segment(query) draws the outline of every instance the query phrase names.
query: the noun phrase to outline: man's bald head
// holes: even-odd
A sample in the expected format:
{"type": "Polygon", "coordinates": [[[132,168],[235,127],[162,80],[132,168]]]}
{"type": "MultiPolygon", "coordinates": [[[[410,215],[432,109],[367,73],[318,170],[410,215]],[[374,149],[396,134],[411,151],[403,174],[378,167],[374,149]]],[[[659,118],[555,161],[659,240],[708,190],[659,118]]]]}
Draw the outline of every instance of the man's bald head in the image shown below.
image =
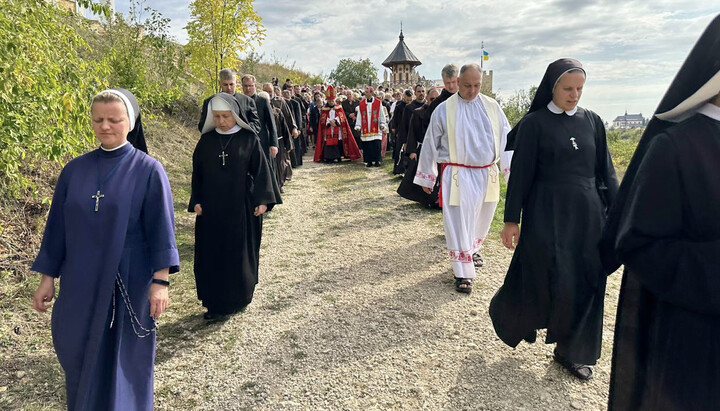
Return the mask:
{"type": "Polygon", "coordinates": [[[263,91],[267,92],[271,97],[274,95],[274,91],[273,87],[271,83],[264,83],[263,86],[263,91]]]}
{"type": "Polygon", "coordinates": [[[482,84],[482,71],[479,65],[473,63],[464,65],[461,67],[458,79],[459,91],[460,97],[466,100],[472,100],[479,94],[482,84]]]}

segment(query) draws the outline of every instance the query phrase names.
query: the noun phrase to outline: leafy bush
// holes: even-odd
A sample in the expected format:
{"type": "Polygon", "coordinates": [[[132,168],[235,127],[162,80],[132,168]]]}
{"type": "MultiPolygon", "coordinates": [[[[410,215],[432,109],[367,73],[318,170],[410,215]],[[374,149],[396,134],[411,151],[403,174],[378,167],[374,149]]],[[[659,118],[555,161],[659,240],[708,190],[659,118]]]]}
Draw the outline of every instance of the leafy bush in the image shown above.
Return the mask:
{"type": "Polygon", "coordinates": [[[182,96],[186,84],[185,77],[185,56],[181,45],[172,42],[169,36],[169,18],[163,17],[161,13],[148,7],[141,8],[142,0],[131,0],[130,14],[126,17],[117,13],[112,20],[103,25],[104,34],[97,36],[97,44],[94,48],[96,57],[105,60],[111,69],[110,83],[117,87],[122,87],[134,92],[143,110],[166,108],[182,96]]]}
{"type": "MultiPolygon", "coordinates": [[[[150,8],[140,9],[141,0],[133,0],[130,15],[127,19],[119,14],[99,28],[88,20],[62,10],[43,0],[0,0],[0,90],[0,195],[18,197],[38,194],[31,176],[48,163],[61,163],[87,150],[95,142],[89,120],[89,104],[95,92],[110,87],[123,87],[135,93],[144,111],[169,107],[183,95],[186,82],[184,53],[181,46],[170,41],[168,36],[169,20],[150,8]],[[142,20],[143,11],[150,16],[142,20]]],[[[98,5],[84,1],[85,6],[98,5]]]]}
{"type": "Polygon", "coordinates": [[[77,32],[73,26],[71,15],[42,0],[0,0],[0,69],[0,161],[0,193],[18,196],[34,187],[27,175],[40,164],[47,161],[60,162],[85,150],[93,140],[88,114],[90,101],[95,91],[108,85],[109,67],[102,62],[83,58],[90,51],[87,43],[77,32]]]}

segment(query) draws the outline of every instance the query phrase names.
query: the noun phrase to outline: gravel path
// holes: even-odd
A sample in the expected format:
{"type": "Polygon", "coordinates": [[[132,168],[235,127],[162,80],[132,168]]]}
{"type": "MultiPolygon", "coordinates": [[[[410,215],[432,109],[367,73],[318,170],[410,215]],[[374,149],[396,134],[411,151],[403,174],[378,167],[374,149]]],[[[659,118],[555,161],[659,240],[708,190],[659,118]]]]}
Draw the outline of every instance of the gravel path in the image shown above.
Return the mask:
{"type": "MultiPolygon", "coordinates": [[[[318,165],[307,158],[304,166],[294,171],[294,180],[286,185],[284,202],[265,219],[259,283],[253,302],[246,311],[222,323],[205,324],[195,295],[191,269],[193,216],[178,212],[178,240],[183,259],[183,273],[175,276],[170,309],[159,330],[156,372],[156,405],[157,409],[379,410],[383,409],[482,410],[539,410],[606,409],[613,326],[619,277],[614,275],[608,285],[603,353],[591,382],[579,382],[552,361],[552,346],[522,344],[513,351],[495,336],[486,308],[502,281],[512,253],[501,247],[498,232],[492,232],[482,252],[485,262],[471,297],[455,292],[442,234],[441,215],[404,200],[395,193],[399,180],[384,168],[367,168],[361,163],[318,165]]],[[[180,193],[178,203],[186,201],[180,193]]]]}

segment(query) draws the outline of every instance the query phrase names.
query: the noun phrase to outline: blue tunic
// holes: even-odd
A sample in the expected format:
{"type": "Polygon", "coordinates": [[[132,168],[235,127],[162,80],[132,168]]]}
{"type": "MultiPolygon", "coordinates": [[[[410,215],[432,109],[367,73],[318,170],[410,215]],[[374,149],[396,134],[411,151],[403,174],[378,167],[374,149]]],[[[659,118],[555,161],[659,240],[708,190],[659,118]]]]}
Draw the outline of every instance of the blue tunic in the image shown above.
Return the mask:
{"type": "Polygon", "coordinates": [[[118,273],[130,299],[132,308],[144,329],[152,329],[152,321],[149,315],[148,291],[154,271],[169,267],[171,273],[179,270],[179,258],[174,237],[174,217],[172,197],[166,173],[158,161],[127,144],[116,151],[108,152],[98,149],[70,161],[61,173],[56,186],[40,251],[31,269],[60,279],[58,298],[53,307],[51,328],[55,350],[66,375],[67,403],[69,410],[153,410],[153,367],[155,351],[155,333],[141,338],[135,333],[146,334],[138,324],[133,324],[116,282],[118,273]],[[90,197],[97,193],[99,181],[103,195],[95,212],[96,200],[90,197]]]}

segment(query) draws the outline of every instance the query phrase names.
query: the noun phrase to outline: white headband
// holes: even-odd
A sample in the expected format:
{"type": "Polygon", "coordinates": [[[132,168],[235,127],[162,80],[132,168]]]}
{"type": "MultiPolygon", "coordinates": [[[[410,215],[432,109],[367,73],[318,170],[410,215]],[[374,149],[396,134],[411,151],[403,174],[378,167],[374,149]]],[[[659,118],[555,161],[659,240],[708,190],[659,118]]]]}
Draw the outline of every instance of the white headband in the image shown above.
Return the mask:
{"type": "Polygon", "coordinates": [[[104,93],[109,93],[120,98],[123,102],[126,108],[127,113],[129,118],[130,130],[132,131],[135,127],[136,115],[134,111],[133,107],[130,101],[125,94],[117,90],[111,89],[106,89],[97,94],[95,97],[104,93]]]}
{"type": "Polygon", "coordinates": [[[229,104],[223,99],[220,97],[214,97],[211,101],[209,110],[216,111],[233,111],[229,104]]]}
{"type": "Polygon", "coordinates": [[[711,78],[698,90],[692,95],[672,109],[663,113],[658,113],[654,116],[662,120],[673,122],[680,122],[694,114],[698,110],[696,109],[719,94],[720,90],[720,71],[719,71],[711,78]]]}

